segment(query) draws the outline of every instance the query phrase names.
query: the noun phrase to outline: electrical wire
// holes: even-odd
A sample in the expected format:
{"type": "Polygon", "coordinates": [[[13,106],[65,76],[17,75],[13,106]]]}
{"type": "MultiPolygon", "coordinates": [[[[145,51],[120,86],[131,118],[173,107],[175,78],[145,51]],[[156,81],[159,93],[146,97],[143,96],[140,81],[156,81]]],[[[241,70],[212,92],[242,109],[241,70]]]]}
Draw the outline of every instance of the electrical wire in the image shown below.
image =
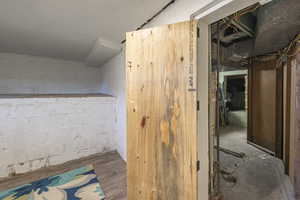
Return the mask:
{"type": "Polygon", "coordinates": [[[290,54],[289,53],[292,48],[296,46],[296,44],[300,42],[300,31],[295,37],[288,45],[288,46],[284,48],[277,51],[278,52],[271,53],[264,55],[257,56],[249,58],[249,60],[255,60],[263,62],[265,61],[277,59],[277,63],[279,67],[282,63],[283,63],[287,61],[287,58],[295,56],[299,51],[300,53],[300,49],[297,49],[294,53],[290,54]]]}
{"type": "MultiPolygon", "coordinates": [[[[136,29],[136,31],[141,30],[143,28],[152,21],[159,15],[169,7],[173,4],[174,4],[176,0],[172,0],[168,3],[161,9],[150,18],[136,29]]],[[[121,44],[125,43],[126,41],[126,39],[122,41],[121,44]]]]}

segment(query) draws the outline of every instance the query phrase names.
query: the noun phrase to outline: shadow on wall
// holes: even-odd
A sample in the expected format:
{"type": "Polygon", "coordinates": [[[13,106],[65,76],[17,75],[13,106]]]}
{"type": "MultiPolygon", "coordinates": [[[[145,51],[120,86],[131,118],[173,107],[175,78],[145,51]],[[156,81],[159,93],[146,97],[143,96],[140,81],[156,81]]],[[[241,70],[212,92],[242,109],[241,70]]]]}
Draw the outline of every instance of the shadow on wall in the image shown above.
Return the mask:
{"type": "Polygon", "coordinates": [[[113,58],[102,66],[100,68],[100,92],[103,93],[113,95],[116,99],[116,110],[117,114],[116,118],[117,126],[117,131],[114,137],[115,142],[117,146],[118,151],[124,160],[126,160],[126,154],[127,150],[126,146],[127,140],[126,141],[127,136],[126,133],[127,129],[126,112],[126,85],[125,76],[126,78],[125,71],[125,52],[123,46],[123,51],[118,55],[113,58]]]}

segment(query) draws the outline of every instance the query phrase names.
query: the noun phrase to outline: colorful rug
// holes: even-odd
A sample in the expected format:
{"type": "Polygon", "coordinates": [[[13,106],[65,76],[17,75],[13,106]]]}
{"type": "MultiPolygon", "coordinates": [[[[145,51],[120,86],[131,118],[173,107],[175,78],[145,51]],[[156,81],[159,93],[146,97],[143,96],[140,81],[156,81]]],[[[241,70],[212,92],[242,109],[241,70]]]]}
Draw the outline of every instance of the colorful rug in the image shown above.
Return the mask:
{"type": "Polygon", "coordinates": [[[36,181],[29,184],[6,191],[0,193],[0,200],[104,200],[105,198],[104,194],[101,188],[99,183],[95,172],[93,167],[90,165],[63,174],[36,181]]]}

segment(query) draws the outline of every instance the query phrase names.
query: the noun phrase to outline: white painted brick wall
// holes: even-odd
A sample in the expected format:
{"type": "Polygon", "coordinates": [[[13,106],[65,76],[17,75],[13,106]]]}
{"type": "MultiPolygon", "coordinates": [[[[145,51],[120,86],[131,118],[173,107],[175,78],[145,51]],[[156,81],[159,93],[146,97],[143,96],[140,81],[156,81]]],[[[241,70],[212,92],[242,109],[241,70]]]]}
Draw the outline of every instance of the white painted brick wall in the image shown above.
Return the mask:
{"type": "Polygon", "coordinates": [[[12,173],[22,173],[26,172],[47,166],[59,164],[93,154],[103,152],[114,150],[116,145],[114,139],[116,132],[116,105],[115,98],[111,97],[89,97],[73,98],[24,98],[0,99],[0,177],[5,177],[12,173]]]}

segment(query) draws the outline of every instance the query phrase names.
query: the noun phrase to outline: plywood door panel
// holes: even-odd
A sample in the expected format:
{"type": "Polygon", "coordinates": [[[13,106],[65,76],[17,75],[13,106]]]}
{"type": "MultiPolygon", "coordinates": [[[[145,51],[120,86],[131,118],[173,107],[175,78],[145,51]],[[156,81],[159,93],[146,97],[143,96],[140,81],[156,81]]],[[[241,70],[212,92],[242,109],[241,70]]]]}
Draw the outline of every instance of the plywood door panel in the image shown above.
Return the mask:
{"type": "Polygon", "coordinates": [[[135,32],[127,33],[126,38],[126,71],[127,93],[127,130],[128,150],[127,154],[128,174],[128,200],[196,200],[197,194],[197,120],[196,63],[196,22],[184,22],[177,24],[169,25],[135,32]]]}
{"type": "Polygon", "coordinates": [[[251,97],[250,104],[251,102],[250,109],[251,114],[249,115],[251,118],[249,122],[249,126],[252,126],[247,130],[250,130],[248,137],[249,141],[269,151],[274,153],[274,154],[278,152],[278,142],[281,142],[278,136],[280,135],[280,124],[282,124],[282,119],[280,118],[282,114],[282,99],[282,93],[280,97],[280,95],[282,88],[282,79],[280,78],[282,74],[282,70],[276,69],[276,60],[271,61],[263,62],[255,62],[251,68],[251,73],[249,73],[251,80],[250,93],[251,97]]]}

